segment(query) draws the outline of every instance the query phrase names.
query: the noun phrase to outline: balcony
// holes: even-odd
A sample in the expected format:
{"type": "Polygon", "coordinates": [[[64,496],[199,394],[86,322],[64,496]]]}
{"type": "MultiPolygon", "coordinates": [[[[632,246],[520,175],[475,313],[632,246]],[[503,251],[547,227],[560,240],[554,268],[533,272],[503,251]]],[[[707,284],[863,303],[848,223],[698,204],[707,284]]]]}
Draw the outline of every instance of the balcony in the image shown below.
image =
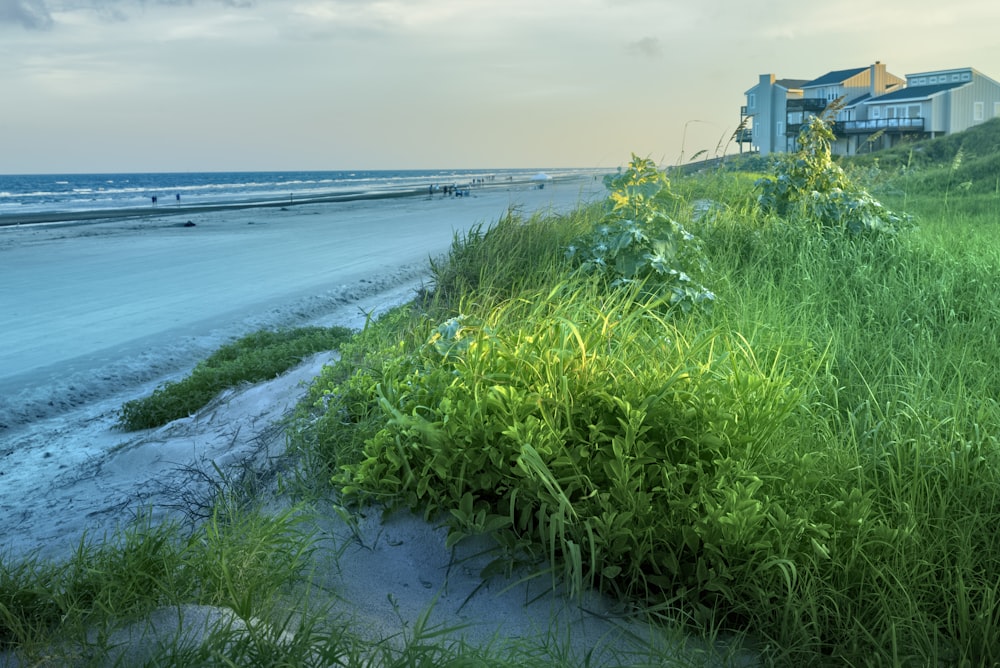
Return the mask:
{"type": "Polygon", "coordinates": [[[814,115],[820,113],[826,109],[828,103],[825,99],[817,98],[792,98],[786,100],[786,110],[789,112],[812,112],[814,115]]]}
{"type": "Polygon", "coordinates": [[[739,128],[735,134],[735,141],[740,144],[745,143],[752,143],[752,128],[739,128]]]}
{"type": "Polygon", "coordinates": [[[899,132],[899,133],[924,132],[924,118],[920,117],[913,118],[898,118],[841,121],[836,124],[835,128],[839,133],[850,134],[862,134],[871,133],[882,130],[888,133],[899,132]]]}

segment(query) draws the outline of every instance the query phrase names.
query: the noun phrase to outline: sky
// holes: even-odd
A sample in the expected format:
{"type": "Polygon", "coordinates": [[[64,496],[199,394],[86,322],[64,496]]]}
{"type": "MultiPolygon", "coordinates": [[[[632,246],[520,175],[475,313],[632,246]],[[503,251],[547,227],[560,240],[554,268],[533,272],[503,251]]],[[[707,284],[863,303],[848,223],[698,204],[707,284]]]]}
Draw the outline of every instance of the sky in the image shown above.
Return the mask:
{"type": "Polygon", "coordinates": [[[746,93],[762,73],[805,79],[882,60],[894,75],[968,66],[1000,81],[1000,3],[995,0],[842,0],[838,2],[693,0],[0,0],[0,174],[106,172],[583,167],[613,167],[627,163],[633,153],[667,165],[739,150],[731,141],[746,93]]]}

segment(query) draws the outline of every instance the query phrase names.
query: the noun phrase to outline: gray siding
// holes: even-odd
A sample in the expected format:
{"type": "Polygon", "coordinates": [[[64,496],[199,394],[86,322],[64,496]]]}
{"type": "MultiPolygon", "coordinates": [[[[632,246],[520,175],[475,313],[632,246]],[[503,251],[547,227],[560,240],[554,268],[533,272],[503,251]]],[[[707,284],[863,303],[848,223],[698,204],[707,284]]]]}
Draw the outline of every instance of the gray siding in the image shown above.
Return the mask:
{"type": "Polygon", "coordinates": [[[748,99],[748,112],[753,113],[753,140],[752,145],[763,155],[778,151],[785,151],[783,130],[786,113],[786,100],[788,92],[786,88],[775,84],[773,75],[761,75],[757,86],[748,91],[748,97],[751,92],[754,96],[755,105],[750,109],[748,99]]]}
{"type": "Polygon", "coordinates": [[[1000,101],[1000,84],[980,75],[974,75],[972,83],[952,91],[948,132],[959,132],[992,118],[994,113],[994,103],[1000,101]],[[982,116],[979,120],[975,118],[975,102],[982,102],[982,116]]]}

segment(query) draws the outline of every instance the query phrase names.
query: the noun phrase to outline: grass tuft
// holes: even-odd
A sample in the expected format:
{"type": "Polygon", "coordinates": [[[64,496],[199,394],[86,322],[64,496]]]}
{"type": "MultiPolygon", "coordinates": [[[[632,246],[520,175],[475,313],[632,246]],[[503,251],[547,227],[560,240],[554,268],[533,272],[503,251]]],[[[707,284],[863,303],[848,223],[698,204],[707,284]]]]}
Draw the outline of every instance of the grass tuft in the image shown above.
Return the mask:
{"type": "Polygon", "coordinates": [[[254,383],[271,379],[290,369],[307,356],[319,352],[334,349],[350,336],[350,330],[342,327],[323,328],[311,327],[280,331],[261,331],[253,333],[221,348],[195,367],[189,376],[180,381],[167,383],[154,391],[152,395],[125,403],[119,413],[118,427],[126,432],[154,428],[180,418],[187,417],[203,407],[223,390],[244,383],[254,383]]]}

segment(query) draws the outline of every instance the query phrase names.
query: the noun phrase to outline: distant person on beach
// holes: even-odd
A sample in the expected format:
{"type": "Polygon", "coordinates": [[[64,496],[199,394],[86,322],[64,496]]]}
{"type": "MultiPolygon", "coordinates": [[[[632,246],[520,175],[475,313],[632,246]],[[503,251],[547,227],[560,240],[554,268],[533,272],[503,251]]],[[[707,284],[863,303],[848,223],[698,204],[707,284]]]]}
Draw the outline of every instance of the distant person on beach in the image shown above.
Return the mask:
{"type": "Polygon", "coordinates": [[[181,197],[179,193],[177,194],[176,195],[176,201],[179,202],[180,202],[181,197]]]}
{"type": "Polygon", "coordinates": [[[157,202],[157,196],[153,196],[151,197],[152,203],[155,206],[157,202]]]}

